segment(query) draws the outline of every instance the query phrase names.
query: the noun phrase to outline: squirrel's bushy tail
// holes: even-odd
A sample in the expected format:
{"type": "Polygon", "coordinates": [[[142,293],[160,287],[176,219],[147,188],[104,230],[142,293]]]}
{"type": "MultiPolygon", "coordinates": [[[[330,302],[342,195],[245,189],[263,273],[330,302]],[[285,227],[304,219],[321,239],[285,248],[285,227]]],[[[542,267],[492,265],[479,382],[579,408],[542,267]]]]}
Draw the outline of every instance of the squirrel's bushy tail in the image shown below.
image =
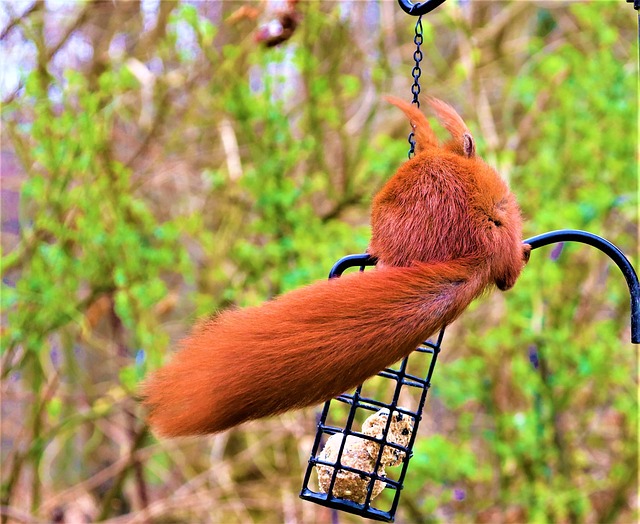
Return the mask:
{"type": "Polygon", "coordinates": [[[479,274],[478,265],[466,260],[434,264],[419,264],[409,267],[385,267],[314,284],[291,292],[258,307],[227,311],[197,326],[168,365],[156,372],[143,386],[144,401],[150,410],[149,422],[158,434],[166,436],[192,435],[218,432],[249,420],[321,403],[350,389],[407,355],[424,340],[455,319],[486,286],[487,279],[479,274]]]}

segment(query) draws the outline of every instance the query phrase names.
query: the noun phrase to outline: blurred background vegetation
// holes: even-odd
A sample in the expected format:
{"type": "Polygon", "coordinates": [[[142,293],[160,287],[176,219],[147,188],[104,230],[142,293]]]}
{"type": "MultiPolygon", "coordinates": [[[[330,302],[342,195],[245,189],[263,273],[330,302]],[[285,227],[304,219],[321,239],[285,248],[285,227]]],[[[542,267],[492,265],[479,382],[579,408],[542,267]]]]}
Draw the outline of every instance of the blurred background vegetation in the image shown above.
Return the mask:
{"type": "MultiPolygon", "coordinates": [[[[414,19],[402,13],[395,1],[211,2],[15,2],[2,3],[2,418],[2,521],[7,522],[357,522],[361,519],[299,500],[298,494],[315,430],[316,409],[252,423],[210,438],[159,442],[149,433],[135,395],[140,380],[167,359],[194,319],[225,307],[254,304],[325,276],[335,259],[367,249],[369,200],[406,157],[408,122],[380,99],[385,92],[410,98],[414,19]],[[295,20],[295,29],[279,38],[273,32],[275,20],[295,20]]],[[[638,447],[637,350],[629,342],[628,295],[622,276],[603,254],[589,247],[569,245],[537,250],[515,289],[480,300],[447,331],[397,517],[397,522],[635,522],[638,516],[638,447]]],[[[508,179],[524,210],[526,237],[561,227],[585,229],[610,239],[637,262],[637,52],[635,11],[625,2],[547,2],[451,0],[424,18],[423,91],[454,104],[477,136],[479,153],[508,179]]]]}

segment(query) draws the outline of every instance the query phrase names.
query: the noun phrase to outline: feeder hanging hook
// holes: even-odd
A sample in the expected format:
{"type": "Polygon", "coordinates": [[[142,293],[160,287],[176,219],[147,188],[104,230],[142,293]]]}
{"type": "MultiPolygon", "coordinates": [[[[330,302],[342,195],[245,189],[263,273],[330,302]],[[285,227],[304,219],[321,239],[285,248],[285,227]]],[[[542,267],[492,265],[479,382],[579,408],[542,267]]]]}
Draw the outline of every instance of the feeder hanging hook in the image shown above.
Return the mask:
{"type": "Polygon", "coordinates": [[[414,16],[420,16],[428,13],[432,11],[447,0],[427,0],[423,2],[416,3],[412,3],[411,0],[398,0],[398,2],[403,11],[408,14],[414,16]]]}

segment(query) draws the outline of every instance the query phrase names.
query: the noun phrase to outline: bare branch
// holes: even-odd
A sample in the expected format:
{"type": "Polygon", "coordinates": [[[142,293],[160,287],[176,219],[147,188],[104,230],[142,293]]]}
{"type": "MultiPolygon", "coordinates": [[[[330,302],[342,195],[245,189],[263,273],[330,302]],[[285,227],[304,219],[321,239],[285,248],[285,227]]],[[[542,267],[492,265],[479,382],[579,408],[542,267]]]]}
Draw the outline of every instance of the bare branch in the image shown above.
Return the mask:
{"type": "MultiPolygon", "coordinates": [[[[16,16],[12,18],[4,29],[0,33],[0,40],[2,40],[8,36],[12,29],[21,24],[30,16],[34,13],[42,9],[43,6],[45,5],[43,1],[35,1],[23,14],[16,16]]],[[[5,7],[8,11],[12,11],[10,3],[6,3],[5,7]]]]}

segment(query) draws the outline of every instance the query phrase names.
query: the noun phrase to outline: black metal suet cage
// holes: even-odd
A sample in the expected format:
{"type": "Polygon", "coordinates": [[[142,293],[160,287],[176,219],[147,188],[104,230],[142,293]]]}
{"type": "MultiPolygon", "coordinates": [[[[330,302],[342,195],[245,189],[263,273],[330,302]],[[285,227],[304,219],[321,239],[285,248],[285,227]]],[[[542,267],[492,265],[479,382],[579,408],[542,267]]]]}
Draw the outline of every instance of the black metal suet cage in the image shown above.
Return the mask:
{"type": "MultiPolygon", "coordinates": [[[[391,521],[396,511],[425,402],[444,334],[443,328],[435,341],[425,341],[410,356],[405,358],[395,367],[385,369],[378,374],[381,380],[391,384],[393,395],[387,402],[363,394],[363,385],[358,386],[352,393],[345,393],[326,403],[319,419],[316,436],[304,480],[300,497],[332,508],[379,520],[391,521]],[[388,417],[382,438],[374,438],[355,429],[354,423],[368,413],[377,412],[386,408],[390,414],[400,413],[413,419],[413,430],[407,446],[398,445],[388,439],[392,416],[388,417]],[[376,441],[380,446],[374,465],[369,471],[360,470],[340,463],[349,436],[376,441]],[[342,470],[355,473],[368,482],[364,503],[360,504],[349,499],[332,496],[337,476],[342,470]],[[405,454],[396,479],[379,474],[385,447],[397,449],[405,454]],[[326,492],[311,488],[312,472],[317,465],[329,466],[332,470],[330,485],[326,492]],[[332,462],[322,459],[319,455],[327,437],[336,434],[343,434],[336,460],[332,462]],[[386,508],[374,506],[372,502],[373,491],[376,482],[384,482],[395,494],[385,500],[386,508]],[[412,389],[419,400],[414,408],[400,406],[400,397],[404,388],[412,389]],[[330,421],[333,402],[347,406],[348,412],[343,412],[336,422],[343,421],[341,427],[330,421]],[[419,376],[410,372],[409,359],[420,363],[412,362],[412,368],[427,367],[426,376],[419,376]]],[[[347,269],[358,266],[362,272],[368,266],[375,266],[376,260],[366,254],[345,256],[334,265],[328,278],[337,278],[347,269]]]]}
{"type": "MultiPolygon", "coordinates": [[[[392,522],[395,516],[427,396],[445,332],[444,327],[434,340],[426,341],[411,354],[395,366],[382,370],[375,379],[386,384],[375,391],[393,391],[389,398],[381,400],[372,396],[365,388],[366,383],[325,403],[317,425],[317,431],[305,474],[300,497],[321,505],[376,520],[392,522]],[[345,459],[350,442],[375,442],[377,451],[365,468],[358,468],[345,459]],[[399,443],[390,437],[392,421],[395,413],[411,418],[413,428],[407,443],[399,443]],[[384,409],[388,414],[383,432],[372,437],[358,427],[365,415],[380,412],[384,409]],[[351,475],[363,490],[358,497],[346,496],[344,490],[336,492],[337,483],[346,475],[351,475]],[[386,449],[401,453],[402,459],[397,472],[389,474],[385,471],[383,460],[386,449]],[[339,444],[334,456],[328,457],[322,450],[332,436],[337,436],[339,444]],[[320,485],[318,472],[321,468],[329,475],[324,486],[320,485]],[[418,400],[412,404],[407,402],[403,391],[409,389],[412,393],[411,397],[418,400]],[[374,501],[374,497],[383,491],[385,495],[374,501]]],[[[631,316],[631,343],[640,345],[640,283],[632,265],[620,249],[602,237],[584,231],[565,229],[539,235],[523,241],[533,250],[556,243],[577,242],[595,247],[606,254],[621,270],[629,288],[631,316]]],[[[408,0],[397,0],[406,13],[418,17],[414,40],[415,44],[412,93],[414,103],[419,106],[422,31],[421,16],[441,5],[446,0],[431,0],[414,4],[408,0]]],[[[345,256],[333,266],[328,278],[338,278],[349,268],[358,268],[362,271],[376,264],[376,260],[367,254],[345,256]]],[[[410,144],[409,157],[413,157],[415,146],[412,132],[408,139],[410,144]]],[[[626,0],[633,3],[636,10],[640,9],[640,0],[626,0]]]]}

